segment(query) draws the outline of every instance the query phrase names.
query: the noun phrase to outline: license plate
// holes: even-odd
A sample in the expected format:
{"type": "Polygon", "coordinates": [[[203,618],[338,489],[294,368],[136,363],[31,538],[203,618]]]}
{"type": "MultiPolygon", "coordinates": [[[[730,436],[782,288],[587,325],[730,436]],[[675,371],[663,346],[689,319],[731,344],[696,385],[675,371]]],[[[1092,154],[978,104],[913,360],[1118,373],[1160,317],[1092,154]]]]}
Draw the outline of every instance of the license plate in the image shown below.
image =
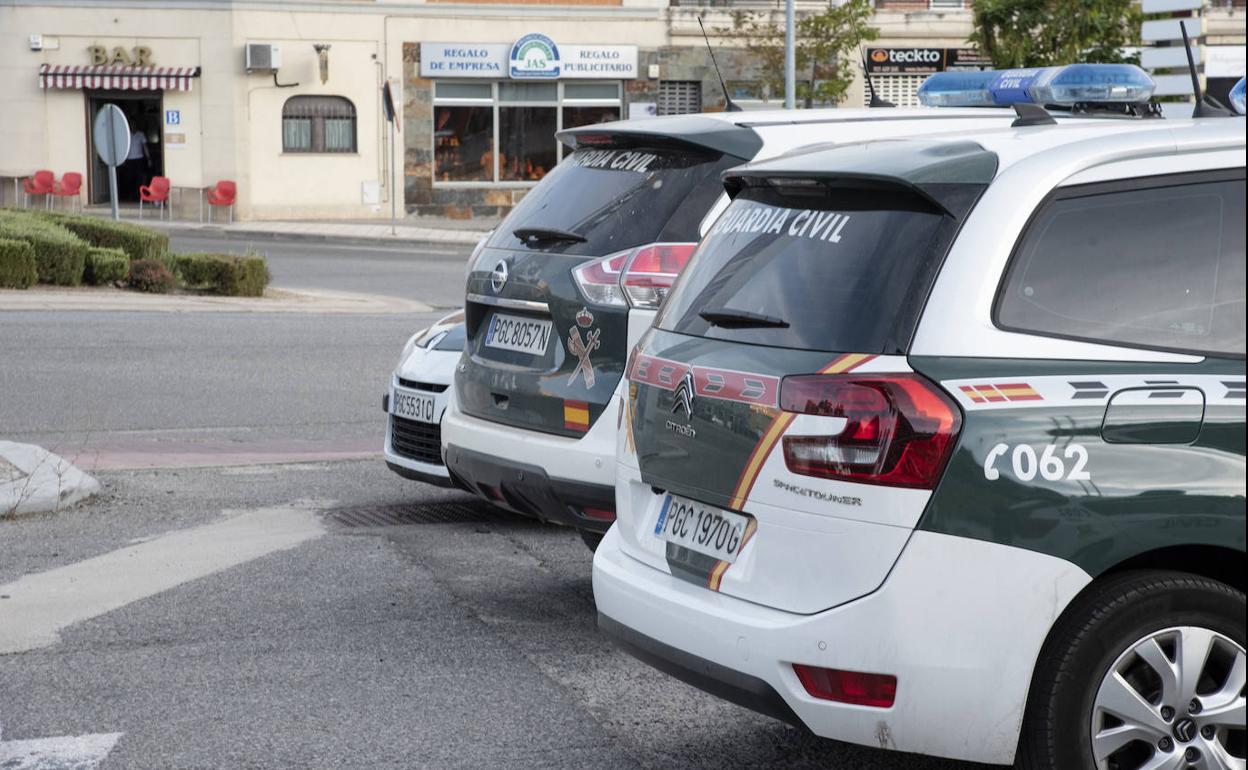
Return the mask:
{"type": "Polygon", "coordinates": [[[531,354],[537,356],[545,355],[549,341],[552,327],[551,320],[541,320],[520,316],[496,313],[492,316],[485,338],[485,345],[489,347],[531,354]]]}
{"type": "Polygon", "coordinates": [[[653,533],[660,538],[723,561],[732,563],[740,553],[749,519],[745,516],[668,494],[664,500],[653,533]]]}
{"type": "Polygon", "coordinates": [[[434,397],[432,395],[395,387],[391,403],[391,413],[395,416],[428,423],[436,422],[434,397]]]}

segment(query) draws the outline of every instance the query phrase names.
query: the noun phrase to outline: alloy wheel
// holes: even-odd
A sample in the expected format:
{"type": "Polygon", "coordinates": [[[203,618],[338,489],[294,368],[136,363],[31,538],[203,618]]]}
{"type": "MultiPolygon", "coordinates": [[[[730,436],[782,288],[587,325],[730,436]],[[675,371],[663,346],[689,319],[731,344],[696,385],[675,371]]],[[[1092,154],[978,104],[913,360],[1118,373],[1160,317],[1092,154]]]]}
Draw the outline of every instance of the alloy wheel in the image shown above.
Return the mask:
{"type": "Polygon", "coordinates": [[[1203,627],[1185,626],[1157,631],[1129,645],[1108,670],[1098,687],[1091,715],[1091,747],[1097,770],[1245,770],[1245,676],[1247,664],[1244,647],[1224,635],[1203,627]]]}

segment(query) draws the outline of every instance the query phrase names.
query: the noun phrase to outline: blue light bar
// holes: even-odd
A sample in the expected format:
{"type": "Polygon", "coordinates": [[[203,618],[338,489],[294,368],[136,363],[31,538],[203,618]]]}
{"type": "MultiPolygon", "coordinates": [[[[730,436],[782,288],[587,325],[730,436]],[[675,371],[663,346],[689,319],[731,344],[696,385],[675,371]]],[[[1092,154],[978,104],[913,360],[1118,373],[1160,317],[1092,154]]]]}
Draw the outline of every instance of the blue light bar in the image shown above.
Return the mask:
{"type": "Polygon", "coordinates": [[[1232,88],[1229,95],[1232,106],[1236,113],[1240,115],[1245,115],[1246,111],[1245,77],[1241,77],[1232,88]]]}
{"type": "Polygon", "coordinates": [[[1075,64],[1057,67],[978,71],[951,71],[932,74],[921,86],[918,93],[920,103],[926,106],[1008,106],[1020,103],[1033,103],[1065,106],[1080,103],[1106,102],[1119,103],[1146,103],[1152,95],[1156,85],[1141,68],[1127,64],[1075,64]]]}
{"type": "Polygon", "coordinates": [[[918,91],[918,97],[921,104],[933,107],[950,107],[995,106],[987,87],[1000,73],[991,70],[979,71],[948,71],[933,74],[922,83],[918,91]]]}
{"type": "Polygon", "coordinates": [[[1028,90],[1033,101],[1043,104],[1066,104],[1100,102],[1127,103],[1145,103],[1151,98],[1156,85],[1149,75],[1137,66],[1128,64],[1106,65],[1084,64],[1073,64],[1056,68],[1047,68],[1033,80],[1028,90]]]}

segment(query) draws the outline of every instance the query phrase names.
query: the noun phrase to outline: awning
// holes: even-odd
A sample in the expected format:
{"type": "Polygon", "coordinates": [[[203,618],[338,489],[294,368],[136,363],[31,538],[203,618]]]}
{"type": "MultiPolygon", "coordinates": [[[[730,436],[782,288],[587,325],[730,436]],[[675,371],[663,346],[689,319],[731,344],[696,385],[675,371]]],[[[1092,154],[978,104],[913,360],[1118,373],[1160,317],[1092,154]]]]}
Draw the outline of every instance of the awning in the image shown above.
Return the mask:
{"type": "Polygon", "coordinates": [[[200,75],[200,67],[168,68],[164,67],[65,65],[42,64],[39,71],[39,86],[45,89],[151,90],[163,90],[192,91],[192,79],[200,75]]]}

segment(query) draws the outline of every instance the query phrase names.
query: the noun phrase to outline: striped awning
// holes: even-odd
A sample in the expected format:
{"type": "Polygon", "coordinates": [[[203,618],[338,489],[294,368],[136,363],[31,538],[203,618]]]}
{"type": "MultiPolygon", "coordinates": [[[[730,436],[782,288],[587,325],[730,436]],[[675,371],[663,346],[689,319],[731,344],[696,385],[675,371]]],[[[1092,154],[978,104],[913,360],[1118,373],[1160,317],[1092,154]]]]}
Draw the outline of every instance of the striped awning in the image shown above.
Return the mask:
{"type": "Polygon", "coordinates": [[[42,64],[39,71],[39,85],[43,89],[163,90],[192,91],[192,79],[200,76],[200,67],[182,67],[178,68],[125,66],[54,65],[42,64]]]}

